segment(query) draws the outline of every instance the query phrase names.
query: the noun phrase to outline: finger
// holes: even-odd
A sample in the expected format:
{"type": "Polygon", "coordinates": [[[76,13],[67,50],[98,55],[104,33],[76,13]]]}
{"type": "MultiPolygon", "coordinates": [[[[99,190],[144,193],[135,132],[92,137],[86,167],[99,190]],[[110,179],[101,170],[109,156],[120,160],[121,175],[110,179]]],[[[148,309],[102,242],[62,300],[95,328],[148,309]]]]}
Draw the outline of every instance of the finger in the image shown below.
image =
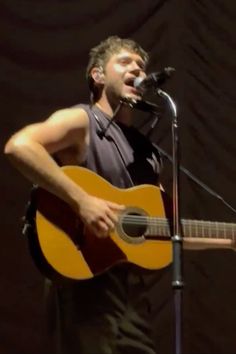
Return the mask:
{"type": "Polygon", "coordinates": [[[104,221],[108,228],[108,231],[110,231],[114,229],[115,225],[113,220],[112,217],[110,217],[111,212],[109,210],[106,212],[108,213],[103,216],[103,220],[101,221],[104,221]]]}
{"type": "Polygon", "coordinates": [[[119,219],[117,214],[115,213],[110,209],[107,210],[107,215],[110,220],[111,220],[113,224],[113,228],[115,227],[115,223],[116,225],[119,219]]]}
{"type": "Polygon", "coordinates": [[[125,205],[118,204],[113,202],[107,201],[107,205],[112,209],[118,211],[124,210],[125,209],[125,205]]]}
{"type": "Polygon", "coordinates": [[[105,237],[109,236],[109,229],[108,225],[103,221],[101,220],[97,222],[96,227],[96,233],[98,237],[105,237]]]}

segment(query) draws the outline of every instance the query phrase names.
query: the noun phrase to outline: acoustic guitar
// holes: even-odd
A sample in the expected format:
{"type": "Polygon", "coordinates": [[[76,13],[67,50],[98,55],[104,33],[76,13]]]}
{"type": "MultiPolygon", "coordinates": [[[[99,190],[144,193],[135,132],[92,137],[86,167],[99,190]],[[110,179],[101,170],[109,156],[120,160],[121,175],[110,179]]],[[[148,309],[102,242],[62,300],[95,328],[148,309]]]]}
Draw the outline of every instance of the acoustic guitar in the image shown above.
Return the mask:
{"type": "MultiPolygon", "coordinates": [[[[168,266],[172,261],[171,226],[169,220],[165,215],[162,194],[158,187],[150,185],[142,185],[126,189],[120,189],[113,186],[95,173],[85,168],[74,166],[66,166],[62,168],[65,174],[90,194],[100,198],[112,201],[119,204],[125,205],[125,209],[119,215],[119,220],[114,231],[106,238],[98,238],[85,227],[79,218],[67,204],[52,194],[41,188],[36,191],[36,228],[35,239],[31,238],[31,247],[33,241],[34,256],[36,255],[37,264],[48,277],[61,276],[67,278],[79,280],[91,278],[105,271],[120,262],[129,262],[148,269],[158,269],[168,266]]],[[[183,220],[181,222],[183,238],[185,247],[195,248],[208,247],[227,247],[234,248],[236,236],[236,224],[219,222],[192,220],[183,220]]]]}

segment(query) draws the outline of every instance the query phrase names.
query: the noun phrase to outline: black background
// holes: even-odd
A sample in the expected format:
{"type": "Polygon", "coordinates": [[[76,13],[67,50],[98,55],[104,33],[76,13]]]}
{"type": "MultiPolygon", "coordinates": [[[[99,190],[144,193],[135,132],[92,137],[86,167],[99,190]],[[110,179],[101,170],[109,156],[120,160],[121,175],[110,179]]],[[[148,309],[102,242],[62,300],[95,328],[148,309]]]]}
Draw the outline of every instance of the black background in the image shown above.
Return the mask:
{"type": "MultiPolygon", "coordinates": [[[[236,151],[235,82],[236,63],[235,36],[236,4],[234,0],[142,0],[131,1],[103,0],[97,1],[54,0],[48,1],[6,0],[1,3],[0,42],[1,49],[0,66],[1,124],[1,148],[12,133],[27,124],[44,119],[55,110],[88,100],[88,92],[85,75],[89,49],[108,36],[116,34],[122,37],[130,37],[138,41],[151,55],[150,71],[157,71],[167,66],[176,67],[176,74],[163,86],[176,101],[179,115],[179,130],[181,150],[181,163],[236,208],[235,176],[236,172],[235,155],[236,151]]],[[[26,240],[21,235],[21,220],[31,185],[9,163],[1,153],[1,206],[0,289],[0,352],[6,354],[39,354],[45,351],[42,328],[45,324],[45,310],[42,305],[43,281],[30,256],[26,240]]],[[[236,325],[236,256],[232,250],[209,250],[205,251],[185,251],[184,256],[184,353],[236,353],[235,329],[236,325]]],[[[181,216],[198,219],[236,222],[236,215],[220,202],[181,174],[181,216]]],[[[173,341],[172,330],[174,322],[171,283],[171,268],[160,271],[160,282],[156,284],[155,314],[154,326],[160,353],[173,353],[173,341]]],[[[152,134],[152,140],[171,154],[171,124],[169,112],[164,108],[162,118],[152,134]]],[[[166,161],[162,181],[170,194],[172,181],[170,163],[166,161]]]]}

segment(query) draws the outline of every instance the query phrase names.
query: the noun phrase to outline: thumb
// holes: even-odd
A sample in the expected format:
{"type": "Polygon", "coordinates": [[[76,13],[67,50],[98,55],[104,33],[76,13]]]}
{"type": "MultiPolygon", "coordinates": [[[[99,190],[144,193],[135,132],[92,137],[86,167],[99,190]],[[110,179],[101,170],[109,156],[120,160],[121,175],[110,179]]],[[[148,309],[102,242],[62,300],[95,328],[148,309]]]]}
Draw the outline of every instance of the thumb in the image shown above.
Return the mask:
{"type": "Polygon", "coordinates": [[[118,211],[124,210],[125,209],[125,205],[118,204],[110,201],[107,201],[108,206],[112,209],[118,211]]]}

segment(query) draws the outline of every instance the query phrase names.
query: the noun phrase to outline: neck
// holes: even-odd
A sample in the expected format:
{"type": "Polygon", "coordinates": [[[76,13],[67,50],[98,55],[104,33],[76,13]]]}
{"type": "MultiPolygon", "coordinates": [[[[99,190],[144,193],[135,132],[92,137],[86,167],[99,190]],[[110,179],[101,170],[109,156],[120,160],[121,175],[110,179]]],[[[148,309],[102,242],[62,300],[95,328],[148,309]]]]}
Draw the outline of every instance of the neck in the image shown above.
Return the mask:
{"type": "MultiPolygon", "coordinates": [[[[94,104],[100,109],[100,110],[107,114],[110,118],[111,119],[114,115],[117,108],[120,103],[118,102],[117,102],[114,104],[112,104],[102,97],[94,104]]],[[[120,122],[126,125],[131,125],[132,121],[132,115],[133,117],[132,111],[129,106],[125,106],[122,104],[118,112],[117,113],[115,120],[120,122]]]]}

